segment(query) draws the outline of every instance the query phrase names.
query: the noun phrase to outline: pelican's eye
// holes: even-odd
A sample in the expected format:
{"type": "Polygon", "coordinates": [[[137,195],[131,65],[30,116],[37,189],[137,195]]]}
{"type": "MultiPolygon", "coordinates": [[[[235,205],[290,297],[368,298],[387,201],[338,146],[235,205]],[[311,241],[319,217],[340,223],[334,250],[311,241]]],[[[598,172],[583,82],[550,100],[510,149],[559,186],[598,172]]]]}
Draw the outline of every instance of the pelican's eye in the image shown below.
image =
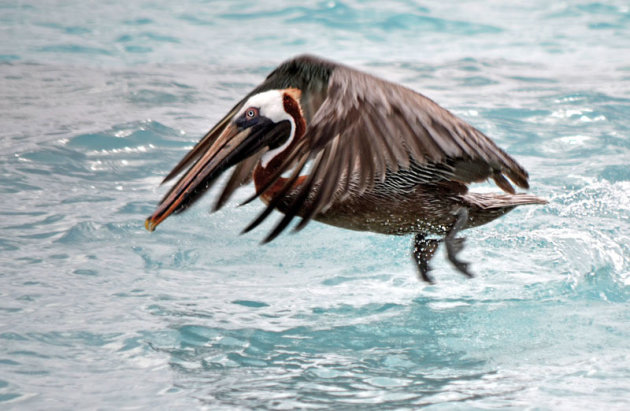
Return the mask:
{"type": "Polygon", "coordinates": [[[259,113],[258,114],[258,109],[253,107],[251,107],[247,109],[245,113],[247,121],[253,119],[257,117],[259,113]]]}

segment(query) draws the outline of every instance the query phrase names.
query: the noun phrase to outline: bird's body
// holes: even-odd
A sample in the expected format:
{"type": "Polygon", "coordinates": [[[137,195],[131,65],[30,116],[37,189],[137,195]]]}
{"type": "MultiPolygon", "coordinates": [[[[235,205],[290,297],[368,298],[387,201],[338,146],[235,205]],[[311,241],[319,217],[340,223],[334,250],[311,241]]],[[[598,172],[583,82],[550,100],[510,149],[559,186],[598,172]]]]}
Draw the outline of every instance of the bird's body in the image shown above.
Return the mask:
{"type": "MultiPolygon", "coordinates": [[[[341,228],[392,235],[404,235],[421,232],[429,234],[444,235],[454,223],[457,210],[462,207],[469,207],[469,217],[465,228],[470,228],[485,224],[503,215],[519,205],[536,204],[542,201],[537,197],[527,194],[479,193],[469,192],[466,186],[456,182],[445,182],[434,184],[417,184],[404,172],[400,172],[395,175],[387,177],[384,182],[377,182],[371,190],[360,193],[353,186],[346,191],[340,191],[334,196],[341,199],[346,193],[346,198],[342,201],[335,202],[326,210],[317,215],[314,220],[341,228]]],[[[293,188],[276,207],[281,212],[287,212],[291,203],[299,191],[300,183],[293,188]]],[[[269,205],[274,190],[268,190],[272,192],[261,196],[262,201],[269,205]]],[[[280,178],[277,184],[276,190],[286,183],[286,179],[280,178]]],[[[307,199],[304,209],[309,209],[311,199],[307,199]]]]}
{"type": "Polygon", "coordinates": [[[425,239],[428,234],[444,235],[449,258],[459,270],[468,275],[467,265],[455,258],[463,243],[454,236],[462,229],[482,225],[502,215],[519,205],[545,203],[543,199],[527,194],[516,194],[508,179],[520,187],[527,188],[528,173],[485,135],[422,95],[404,87],[335,63],[309,56],[301,56],[283,63],[261,84],[236,105],[184,158],[167,177],[165,181],[188,168],[184,175],[166,195],[155,212],[147,221],[147,228],[151,230],[172,213],[181,211],[197,200],[226,169],[235,167],[215,206],[220,208],[235,190],[253,179],[256,193],[268,207],[244,231],[249,231],[260,223],[275,209],[285,214],[265,240],[270,241],[283,231],[295,216],[302,217],[295,229],[301,229],[312,219],[341,228],[395,235],[416,234],[413,253],[423,278],[430,282],[428,262],[437,247],[437,240],[425,239]],[[492,178],[505,193],[469,193],[467,184],[492,178]]]}

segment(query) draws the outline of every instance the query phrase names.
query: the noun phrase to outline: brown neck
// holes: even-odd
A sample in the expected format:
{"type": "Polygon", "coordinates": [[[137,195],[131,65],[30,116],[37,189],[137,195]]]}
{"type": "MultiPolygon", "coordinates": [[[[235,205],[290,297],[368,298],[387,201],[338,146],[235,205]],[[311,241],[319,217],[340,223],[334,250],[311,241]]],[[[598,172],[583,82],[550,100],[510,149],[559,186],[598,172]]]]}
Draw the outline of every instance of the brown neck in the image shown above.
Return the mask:
{"type": "MultiPolygon", "coordinates": [[[[284,110],[294,119],[295,128],[292,140],[288,147],[274,157],[264,166],[259,162],[254,170],[253,177],[257,193],[261,192],[282,164],[286,154],[291,152],[298,142],[306,132],[306,123],[301,110],[298,100],[300,96],[300,90],[294,89],[287,89],[284,93],[283,98],[284,110]]],[[[280,190],[283,188],[287,180],[286,178],[280,177],[261,195],[261,199],[266,203],[280,190]]],[[[303,182],[304,177],[299,177],[294,184],[294,188],[303,182]]]]}

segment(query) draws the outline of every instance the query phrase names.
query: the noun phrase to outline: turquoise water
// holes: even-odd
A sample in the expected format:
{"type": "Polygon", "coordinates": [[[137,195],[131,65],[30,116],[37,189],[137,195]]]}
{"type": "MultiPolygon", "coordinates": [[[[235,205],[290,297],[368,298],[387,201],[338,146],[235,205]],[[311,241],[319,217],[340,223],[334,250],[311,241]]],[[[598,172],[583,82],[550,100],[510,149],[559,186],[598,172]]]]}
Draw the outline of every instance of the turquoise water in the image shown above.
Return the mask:
{"type": "Polygon", "coordinates": [[[630,408],[630,13],[627,2],[551,1],[376,2],[225,2],[164,0],[155,2],[0,2],[0,409],[158,408],[259,409],[322,408],[355,409],[477,408],[624,409],[630,408]],[[314,223],[297,235],[284,235],[266,247],[257,245],[271,224],[242,237],[238,233],[262,209],[260,204],[236,207],[250,192],[245,190],[217,214],[209,214],[210,198],[149,234],[142,224],[166,189],[158,182],[211,125],[282,60],[305,51],[335,59],[420,90],[491,136],[530,171],[532,192],[551,200],[547,206],[520,208],[490,225],[469,231],[465,256],[478,276],[469,281],[453,270],[441,252],[434,260],[436,286],[417,282],[410,256],[411,239],[345,231],[314,223]]]}

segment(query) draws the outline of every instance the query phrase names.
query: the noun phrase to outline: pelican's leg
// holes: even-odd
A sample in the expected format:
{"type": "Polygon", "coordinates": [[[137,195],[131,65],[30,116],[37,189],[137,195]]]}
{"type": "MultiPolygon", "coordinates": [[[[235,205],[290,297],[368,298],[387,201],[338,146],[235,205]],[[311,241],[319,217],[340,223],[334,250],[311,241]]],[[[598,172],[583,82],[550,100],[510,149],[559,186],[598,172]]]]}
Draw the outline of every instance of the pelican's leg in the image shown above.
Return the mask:
{"type": "Polygon", "coordinates": [[[438,240],[432,239],[426,239],[423,233],[417,233],[414,239],[413,256],[417,264],[420,276],[425,281],[429,283],[433,283],[433,278],[429,274],[430,269],[428,262],[433,256],[438,246],[438,240]]]}
{"type": "Polygon", "coordinates": [[[473,277],[468,268],[469,263],[461,261],[457,258],[457,254],[463,249],[464,238],[456,238],[456,236],[466,223],[468,219],[468,209],[462,206],[457,212],[457,217],[456,221],[447,234],[444,239],[447,252],[447,256],[449,260],[460,272],[469,277],[473,277]]]}

